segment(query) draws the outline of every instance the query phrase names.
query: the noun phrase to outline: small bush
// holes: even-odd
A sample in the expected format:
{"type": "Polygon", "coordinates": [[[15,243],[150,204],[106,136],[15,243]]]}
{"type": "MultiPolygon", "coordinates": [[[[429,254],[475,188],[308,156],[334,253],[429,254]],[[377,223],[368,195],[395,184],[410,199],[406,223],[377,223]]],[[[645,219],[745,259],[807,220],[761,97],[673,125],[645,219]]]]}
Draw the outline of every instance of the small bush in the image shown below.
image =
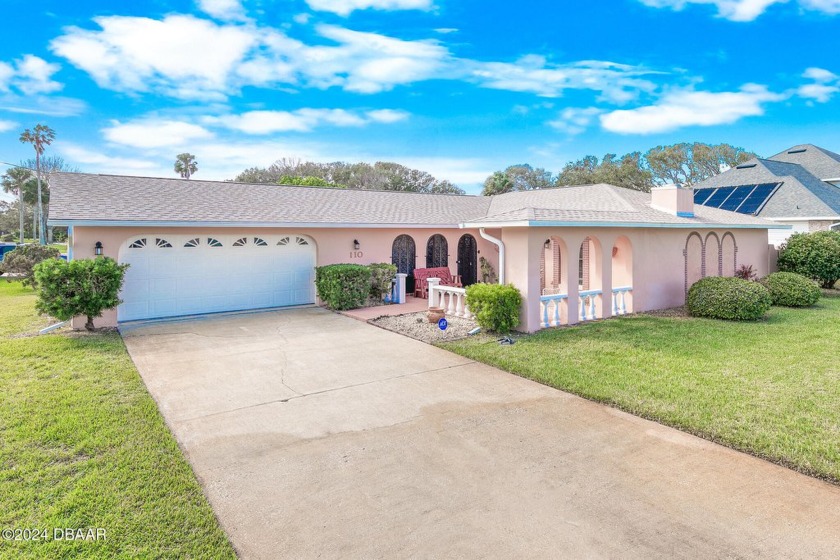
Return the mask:
{"type": "Polygon", "coordinates": [[[60,254],[58,249],[43,245],[31,244],[29,245],[23,245],[5,254],[2,262],[0,262],[0,273],[6,273],[18,275],[22,279],[22,283],[36,288],[37,280],[33,274],[35,266],[41,262],[50,259],[57,259],[60,254]]]}
{"type": "Polygon", "coordinates": [[[354,264],[336,264],[316,267],[316,287],[318,296],[330,309],[341,310],[352,309],[364,306],[371,292],[371,269],[366,266],[354,264]]]}
{"type": "Polygon", "coordinates": [[[756,320],[764,316],[771,306],[772,302],[769,291],[762,284],[732,277],[706,277],[695,283],[689,290],[687,300],[688,313],[693,316],[730,320],[756,320]]]}
{"type": "Polygon", "coordinates": [[[753,281],[757,279],[757,274],[752,265],[741,265],[735,272],[734,276],[741,279],[753,281]]]}
{"type": "Polygon", "coordinates": [[[780,272],[793,272],[818,281],[823,288],[832,288],[840,278],[840,232],[834,231],[823,231],[811,233],[795,233],[781,246],[778,261],[780,272]]]}
{"type": "Polygon", "coordinates": [[[789,272],[777,272],[769,275],[760,281],[769,290],[773,305],[792,307],[808,307],[814,305],[821,296],[821,291],[815,282],[801,275],[789,272]]]}
{"type": "Polygon", "coordinates": [[[54,259],[48,259],[35,266],[34,274],[39,290],[35,308],[64,322],[76,316],[84,316],[88,319],[85,326],[89,331],[94,329],[93,319],[100,316],[104,310],[115,307],[121,303],[118,296],[123,283],[125,271],[129,265],[119,264],[108,256],[94,259],[84,259],[69,261],[54,259]]]}
{"type": "Polygon", "coordinates": [[[477,322],[484,330],[506,334],[519,325],[519,318],[521,303],[521,295],[518,289],[512,285],[505,285],[476,283],[466,288],[466,303],[471,312],[475,314],[477,322]]]}
{"type": "Polygon", "coordinates": [[[375,263],[368,266],[371,272],[371,281],[370,296],[375,299],[381,301],[387,293],[391,291],[392,282],[397,272],[397,266],[387,263],[375,263]]]}

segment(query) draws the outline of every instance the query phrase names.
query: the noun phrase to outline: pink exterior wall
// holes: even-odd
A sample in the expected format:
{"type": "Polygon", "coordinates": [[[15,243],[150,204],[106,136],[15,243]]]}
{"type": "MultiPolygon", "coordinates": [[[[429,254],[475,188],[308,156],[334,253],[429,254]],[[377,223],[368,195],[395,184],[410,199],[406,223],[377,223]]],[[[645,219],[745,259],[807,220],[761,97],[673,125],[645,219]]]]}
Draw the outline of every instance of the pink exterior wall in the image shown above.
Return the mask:
{"type": "MultiPolygon", "coordinates": [[[[611,317],[611,295],[613,287],[632,285],[632,311],[643,311],[668,308],[684,304],[687,282],[685,248],[693,229],[643,228],[505,228],[501,235],[506,247],[506,278],[522,291],[524,303],[521,312],[521,331],[532,332],[540,328],[540,259],[546,239],[551,238],[561,246],[562,278],[561,286],[568,295],[568,324],[578,322],[578,260],[581,243],[588,235],[593,241],[594,250],[590,250],[590,289],[601,289],[604,295],[598,302],[598,317],[611,317]],[[618,248],[616,258],[612,257],[613,247],[618,248]]],[[[769,272],[769,250],[767,230],[756,229],[710,230],[697,230],[701,241],[694,239],[697,247],[697,275],[718,275],[722,265],[723,275],[729,275],[736,265],[752,265],[760,277],[769,272]],[[727,241],[720,250],[717,243],[725,237],[727,241]],[[729,244],[733,236],[737,252],[729,244]],[[733,262],[722,262],[728,255],[733,262]]],[[[688,262],[688,284],[692,281],[694,263],[688,262]]]]}
{"type": "MultiPolygon", "coordinates": [[[[338,228],[306,229],[272,228],[248,228],[246,233],[253,235],[303,234],[312,238],[316,244],[318,265],[341,263],[368,264],[391,261],[392,244],[397,235],[406,234],[412,236],[416,245],[416,268],[425,267],[426,244],[433,234],[442,234],[448,241],[449,267],[453,274],[457,272],[457,254],[458,242],[463,234],[471,234],[477,241],[478,257],[484,257],[491,262],[498,274],[498,247],[481,238],[477,230],[452,228],[448,229],[423,228],[387,229],[360,229],[338,228]],[[353,248],[353,240],[358,240],[360,244],[359,252],[353,248]]],[[[73,230],[71,241],[74,260],[94,257],[94,246],[97,241],[102,242],[104,255],[119,260],[121,250],[131,239],[146,234],[164,234],[231,235],[247,228],[157,228],[84,227],[76,226],[73,230]]],[[[117,324],[116,310],[108,310],[94,323],[98,326],[113,326],[117,324]]],[[[72,323],[75,328],[83,328],[84,321],[78,318],[72,323]]],[[[499,231],[487,230],[491,235],[500,236],[499,231]]],[[[478,271],[479,282],[482,277],[478,271]]]]}

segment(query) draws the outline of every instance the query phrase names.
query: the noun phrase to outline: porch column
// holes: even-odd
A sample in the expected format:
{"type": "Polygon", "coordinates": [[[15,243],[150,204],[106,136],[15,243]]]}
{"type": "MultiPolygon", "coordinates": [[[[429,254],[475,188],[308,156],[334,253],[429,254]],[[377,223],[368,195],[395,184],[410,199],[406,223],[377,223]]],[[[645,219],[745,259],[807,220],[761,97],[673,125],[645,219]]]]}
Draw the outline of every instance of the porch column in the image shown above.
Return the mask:
{"type": "Polygon", "coordinates": [[[601,317],[606,319],[612,317],[613,313],[613,299],[612,289],[613,285],[612,276],[612,252],[615,241],[614,237],[609,237],[605,236],[602,240],[602,262],[600,267],[602,292],[601,303],[601,317]]]}
{"type": "Polygon", "coordinates": [[[396,273],[396,302],[401,304],[406,302],[406,283],[407,273],[396,273]]]}

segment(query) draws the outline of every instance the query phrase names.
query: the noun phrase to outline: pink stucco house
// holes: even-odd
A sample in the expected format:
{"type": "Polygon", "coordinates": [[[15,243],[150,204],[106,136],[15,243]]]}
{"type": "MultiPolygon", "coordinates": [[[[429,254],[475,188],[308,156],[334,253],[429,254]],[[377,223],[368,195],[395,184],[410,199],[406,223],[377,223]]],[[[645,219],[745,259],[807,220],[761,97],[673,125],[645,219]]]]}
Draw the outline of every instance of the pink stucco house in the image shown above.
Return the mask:
{"type": "Polygon", "coordinates": [[[661,187],[648,194],[603,184],[514,193],[486,197],[347,190],[223,182],[65,173],[51,179],[50,224],[70,227],[70,258],[88,258],[100,253],[130,265],[121,297],[124,302],[97,321],[100,326],[145,319],[315,303],[314,267],[334,263],[392,262],[411,279],[414,268],[446,266],[466,284],[481,280],[480,258],[487,260],[503,282],[512,283],[522,291],[521,329],[530,332],[547,327],[620,314],[682,305],[688,286],[705,275],[732,275],[740,264],[752,265],[762,276],[772,268],[768,230],[785,226],[742,214],[694,205],[692,189],[661,187]]]}

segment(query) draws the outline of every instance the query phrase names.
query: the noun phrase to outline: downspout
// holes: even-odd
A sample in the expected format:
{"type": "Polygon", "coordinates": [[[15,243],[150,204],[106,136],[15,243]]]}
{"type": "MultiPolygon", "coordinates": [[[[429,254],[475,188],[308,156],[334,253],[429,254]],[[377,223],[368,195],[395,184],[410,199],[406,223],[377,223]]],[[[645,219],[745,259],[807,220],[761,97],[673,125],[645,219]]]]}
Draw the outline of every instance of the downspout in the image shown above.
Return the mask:
{"type": "Polygon", "coordinates": [[[505,284],[505,246],[502,241],[486,233],[483,227],[479,229],[480,236],[484,239],[496,245],[499,250],[499,284],[505,284]]]}

